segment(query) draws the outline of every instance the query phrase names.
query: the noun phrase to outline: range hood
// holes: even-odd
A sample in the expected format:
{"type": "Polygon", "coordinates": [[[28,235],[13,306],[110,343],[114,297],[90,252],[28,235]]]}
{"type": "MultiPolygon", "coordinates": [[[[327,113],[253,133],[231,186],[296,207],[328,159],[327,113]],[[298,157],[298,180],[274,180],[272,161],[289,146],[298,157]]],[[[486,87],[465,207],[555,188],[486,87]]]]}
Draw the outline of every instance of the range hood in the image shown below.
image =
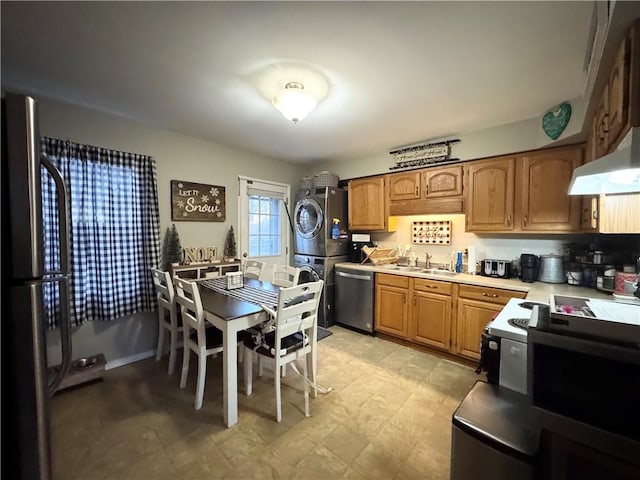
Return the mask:
{"type": "Polygon", "coordinates": [[[640,192],[640,126],[631,129],[619,145],[616,151],[610,154],[575,169],[569,188],[569,195],[591,195],[640,192]]]}

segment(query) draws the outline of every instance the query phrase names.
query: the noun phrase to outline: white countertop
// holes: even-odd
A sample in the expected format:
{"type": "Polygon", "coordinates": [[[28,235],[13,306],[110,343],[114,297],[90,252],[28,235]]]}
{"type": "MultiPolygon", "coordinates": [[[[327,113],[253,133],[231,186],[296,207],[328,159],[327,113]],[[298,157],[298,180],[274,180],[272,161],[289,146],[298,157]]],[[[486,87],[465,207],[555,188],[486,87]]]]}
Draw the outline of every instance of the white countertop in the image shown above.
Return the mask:
{"type": "Polygon", "coordinates": [[[550,295],[555,294],[559,295],[585,297],[614,300],[612,295],[591,288],[562,284],[553,284],[540,282],[526,283],[516,279],[502,279],[462,273],[454,275],[431,273],[423,273],[418,271],[402,270],[392,270],[393,265],[374,266],[373,264],[361,264],[345,262],[336,264],[337,267],[342,267],[382,273],[420,278],[425,278],[456,283],[497,288],[527,293],[526,300],[549,303],[550,295]]]}

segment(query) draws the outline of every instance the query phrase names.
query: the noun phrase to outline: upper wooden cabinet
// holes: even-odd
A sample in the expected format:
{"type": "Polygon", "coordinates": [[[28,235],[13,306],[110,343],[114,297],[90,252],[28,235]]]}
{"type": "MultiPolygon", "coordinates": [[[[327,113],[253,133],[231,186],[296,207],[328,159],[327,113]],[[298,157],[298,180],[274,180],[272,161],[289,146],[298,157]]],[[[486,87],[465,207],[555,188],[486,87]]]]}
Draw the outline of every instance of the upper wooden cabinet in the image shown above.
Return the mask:
{"type": "Polygon", "coordinates": [[[582,164],[582,147],[571,147],[570,148],[556,149],[528,154],[518,161],[517,167],[520,172],[519,186],[520,209],[518,217],[520,219],[519,228],[523,231],[545,231],[564,232],[579,231],[581,226],[581,218],[580,214],[582,199],[578,196],[571,196],[567,194],[573,171],[582,164]]]}
{"type": "Polygon", "coordinates": [[[464,206],[463,189],[463,165],[445,167],[431,167],[414,171],[387,175],[388,185],[389,213],[393,215],[405,215],[463,213],[464,206]]]}
{"type": "Polygon", "coordinates": [[[465,181],[466,211],[466,231],[506,231],[513,230],[515,166],[515,159],[504,157],[495,159],[471,162],[465,165],[464,177],[465,181]]]}
{"type": "Polygon", "coordinates": [[[385,178],[382,176],[350,180],[348,183],[348,206],[349,228],[353,231],[375,231],[386,230],[388,226],[388,211],[386,201],[385,178]]]}
{"type": "Polygon", "coordinates": [[[418,199],[421,195],[421,177],[420,172],[414,172],[410,172],[393,174],[387,176],[389,196],[390,201],[407,200],[418,199]]]}
{"type": "Polygon", "coordinates": [[[594,150],[595,158],[599,158],[607,153],[609,145],[608,138],[608,88],[606,85],[602,92],[598,106],[594,118],[594,150]]]}
{"type": "Polygon", "coordinates": [[[470,162],[465,167],[466,230],[480,232],[539,232],[554,233],[580,231],[581,225],[581,198],[568,196],[567,192],[574,169],[582,163],[582,148],[577,146],[535,151],[513,157],[506,157],[470,162]]]}
{"type": "Polygon", "coordinates": [[[617,54],[615,63],[610,76],[607,88],[608,104],[607,141],[608,147],[615,145],[621,138],[621,134],[625,131],[628,124],[629,94],[630,58],[630,40],[627,36],[621,44],[617,54]]]}
{"type": "MultiPolygon", "coordinates": [[[[631,125],[630,99],[638,94],[630,82],[632,66],[632,58],[639,55],[637,43],[639,34],[636,26],[636,31],[632,31],[628,36],[624,38],[620,45],[615,58],[614,64],[608,77],[608,81],[601,91],[594,117],[594,158],[599,158],[613,150],[623,137],[631,125]]],[[[640,59],[634,59],[637,64],[640,59]]]]}
{"type": "MultiPolygon", "coordinates": [[[[608,82],[601,93],[597,109],[590,123],[584,157],[585,163],[595,160],[615,150],[630,128],[640,126],[640,62],[640,21],[636,21],[629,33],[622,41],[617,52],[613,66],[608,75],[608,82]]],[[[588,196],[582,196],[582,232],[619,233],[640,233],[640,223],[637,213],[640,208],[640,193],[627,194],[588,196]]]]}
{"type": "Polygon", "coordinates": [[[455,165],[457,166],[428,169],[422,173],[423,194],[424,198],[430,199],[434,198],[451,197],[461,196],[463,192],[463,170],[462,165],[455,165]]]}

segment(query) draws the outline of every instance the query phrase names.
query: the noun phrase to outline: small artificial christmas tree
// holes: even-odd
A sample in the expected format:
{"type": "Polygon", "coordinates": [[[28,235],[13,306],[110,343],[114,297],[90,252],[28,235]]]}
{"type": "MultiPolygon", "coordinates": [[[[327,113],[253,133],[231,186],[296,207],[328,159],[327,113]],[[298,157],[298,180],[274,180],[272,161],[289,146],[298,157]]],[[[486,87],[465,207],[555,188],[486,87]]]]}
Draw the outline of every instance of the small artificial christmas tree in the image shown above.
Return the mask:
{"type": "Polygon", "coordinates": [[[170,271],[170,268],[173,263],[180,263],[182,256],[182,250],[180,238],[174,223],[171,228],[167,228],[163,242],[162,253],[162,266],[165,271],[170,271]]]}
{"type": "Polygon", "coordinates": [[[230,226],[225,240],[224,249],[223,254],[225,259],[229,259],[234,260],[237,254],[237,249],[234,231],[233,226],[230,226]]]}

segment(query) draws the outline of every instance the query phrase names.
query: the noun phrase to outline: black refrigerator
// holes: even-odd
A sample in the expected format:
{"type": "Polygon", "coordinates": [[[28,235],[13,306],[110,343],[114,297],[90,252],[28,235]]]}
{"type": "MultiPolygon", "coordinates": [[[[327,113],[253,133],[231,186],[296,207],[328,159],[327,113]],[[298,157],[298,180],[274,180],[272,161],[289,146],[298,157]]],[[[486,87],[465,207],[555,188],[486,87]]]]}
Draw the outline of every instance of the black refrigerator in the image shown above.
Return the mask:
{"type": "Polygon", "coordinates": [[[0,323],[2,343],[1,357],[2,393],[2,477],[23,479],[47,479],[51,477],[51,457],[49,411],[49,399],[69,369],[71,358],[68,288],[69,275],[68,236],[68,196],[63,178],[48,159],[41,155],[36,102],[31,97],[13,93],[4,93],[2,99],[1,200],[1,312],[0,323]],[[45,270],[41,180],[43,175],[50,175],[56,187],[56,203],[57,219],[51,220],[57,231],[59,258],[55,260],[56,270],[45,270]],[[43,291],[47,283],[57,292],[56,307],[59,311],[58,324],[61,336],[62,360],[60,365],[51,368],[47,365],[46,344],[47,325],[45,321],[43,291]]]}

